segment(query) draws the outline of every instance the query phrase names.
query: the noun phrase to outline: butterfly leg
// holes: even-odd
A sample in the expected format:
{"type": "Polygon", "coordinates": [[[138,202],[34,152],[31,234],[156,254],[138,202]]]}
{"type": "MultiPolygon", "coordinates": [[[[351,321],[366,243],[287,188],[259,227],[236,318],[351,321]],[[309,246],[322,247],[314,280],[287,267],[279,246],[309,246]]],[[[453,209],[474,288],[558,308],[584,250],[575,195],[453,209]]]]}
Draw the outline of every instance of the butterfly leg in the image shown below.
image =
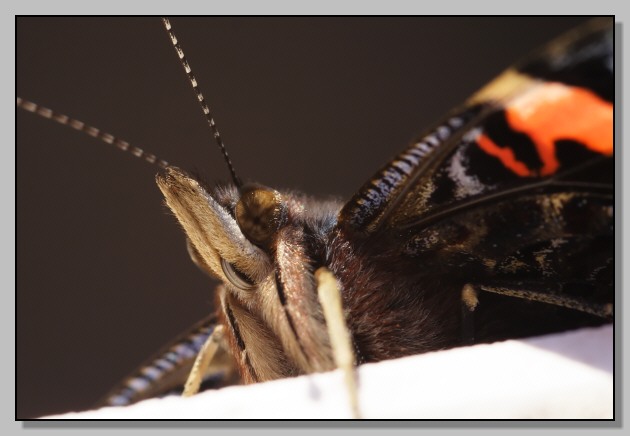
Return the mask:
{"type": "Polygon", "coordinates": [[[322,267],[315,272],[315,278],[317,282],[318,295],[323,311],[327,326],[336,366],[343,371],[352,411],[354,418],[360,418],[355,367],[355,356],[353,351],[350,333],[346,324],[342,306],[341,293],[335,277],[331,271],[326,268],[322,267]]]}
{"type": "Polygon", "coordinates": [[[599,304],[585,301],[581,299],[569,296],[535,291],[528,289],[520,289],[497,286],[480,285],[478,288],[483,291],[512,297],[525,299],[531,301],[536,301],[567,308],[594,315],[607,319],[611,319],[613,311],[613,303],[599,304]]]}
{"type": "Polygon", "coordinates": [[[478,292],[471,284],[467,284],[462,288],[461,299],[462,327],[462,343],[466,345],[470,345],[474,343],[475,336],[474,325],[474,311],[479,302],[478,297],[478,292]]]}
{"type": "Polygon", "coordinates": [[[194,395],[199,391],[204,375],[221,344],[220,343],[223,337],[223,326],[219,325],[214,330],[203,345],[196,358],[191,371],[185,384],[182,396],[186,397],[194,395]]]}

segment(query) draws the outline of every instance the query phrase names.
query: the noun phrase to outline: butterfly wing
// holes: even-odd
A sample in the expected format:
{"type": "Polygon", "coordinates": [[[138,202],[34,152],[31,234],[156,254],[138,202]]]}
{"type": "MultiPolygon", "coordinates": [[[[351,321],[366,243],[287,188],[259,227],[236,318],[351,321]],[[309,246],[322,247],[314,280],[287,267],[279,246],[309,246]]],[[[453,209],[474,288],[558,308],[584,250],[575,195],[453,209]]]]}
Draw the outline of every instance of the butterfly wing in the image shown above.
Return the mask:
{"type": "MultiPolygon", "coordinates": [[[[590,311],[609,311],[613,301],[614,249],[613,203],[614,171],[613,148],[613,109],[614,77],[612,43],[612,18],[593,21],[555,41],[506,71],[395,158],[362,187],[340,212],[338,227],[343,237],[359,241],[356,245],[378,247],[369,254],[405,275],[405,285],[425,289],[419,283],[431,283],[441,289],[442,298],[450,298],[445,288],[461,289],[468,283],[479,289],[590,311]]],[[[426,290],[418,291],[419,298],[430,299],[426,290]]],[[[393,306],[392,301],[380,305],[393,306]]]]}
{"type": "MultiPolygon", "coordinates": [[[[180,395],[198,354],[206,341],[218,325],[216,315],[213,314],[195,325],[190,331],[185,333],[158,352],[95,404],[95,407],[114,406],[125,406],[149,398],[175,394],[180,395]]],[[[231,359],[221,347],[218,354],[206,372],[201,389],[214,389],[237,382],[236,372],[231,359]]]]}
{"type": "Polygon", "coordinates": [[[600,160],[612,160],[613,148],[612,126],[614,85],[613,80],[612,19],[595,21],[566,35],[507,71],[470,98],[466,103],[401,153],[369,180],[340,212],[340,225],[347,231],[362,234],[371,234],[378,231],[428,219],[441,209],[470,200],[520,187],[524,189],[535,184],[555,181],[598,182],[600,177],[611,176],[601,182],[611,185],[612,175],[584,168],[600,160]]]}

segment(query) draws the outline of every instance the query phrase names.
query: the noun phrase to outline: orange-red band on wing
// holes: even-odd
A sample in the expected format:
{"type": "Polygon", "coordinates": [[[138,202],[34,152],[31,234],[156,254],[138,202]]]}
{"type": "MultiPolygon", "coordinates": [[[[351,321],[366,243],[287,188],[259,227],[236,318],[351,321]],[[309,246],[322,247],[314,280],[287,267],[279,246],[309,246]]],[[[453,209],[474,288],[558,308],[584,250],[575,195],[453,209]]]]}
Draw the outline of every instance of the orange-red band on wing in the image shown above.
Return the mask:
{"type": "Polygon", "coordinates": [[[498,158],[503,163],[505,167],[509,169],[519,176],[524,177],[532,175],[530,170],[524,163],[517,160],[514,155],[513,151],[509,148],[498,147],[489,137],[482,133],[477,139],[477,142],[481,149],[490,155],[498,158]]]}
{"type": "Polygon", "coordinates": [[[556,156],[555,142],[559,140],[572,140],[580,143],[592,151],[610,156],[613,152],[613,105],[587,89],[565,85],[560,83],[551,82],[540,84],[512,101],[505,109],[507,121],[513,130],[527,134],[534,143],[543,165],[539,172],[531,170],[523,163],[517,160],[509,147],[499,147],[486,135],[482,134],[477,138],[478,146],[487,153],[498,158],[506,167],[521,177],[553,174],[559,169],[559,163],[556,156]]]}

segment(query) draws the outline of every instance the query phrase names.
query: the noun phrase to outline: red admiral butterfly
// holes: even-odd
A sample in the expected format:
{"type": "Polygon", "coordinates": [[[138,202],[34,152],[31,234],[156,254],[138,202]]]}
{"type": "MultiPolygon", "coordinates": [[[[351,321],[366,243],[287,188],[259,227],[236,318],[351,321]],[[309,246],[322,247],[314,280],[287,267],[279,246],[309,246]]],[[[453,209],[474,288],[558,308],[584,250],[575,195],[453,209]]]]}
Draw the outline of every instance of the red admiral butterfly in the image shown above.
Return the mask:
{"type": "MultiPolygon", "coordinates": [[[[251,382],[335,368],[335,364],[317,294],[316,268],[325,267],[335,276],[343,301],[344,313],[357,363],[370,362],[466,344],[533,335],[606,322],[612,317],[613,291],[613,92],[612,19],[594,22],[576,30],[522,61],[470,98],[380,170],[346,203],[318,203],[302,195],[280,192],[257,185],[214,189],[173,167],[157,180],[188,236],[190,253],[200,266],[226,282],[219,292],[221,321],[242,379],[251,382]]],[[[148,366],[112,398],[121,403],[145,396],[183,356],[198,347],[211,330],[204,329],[148,366]]]]}

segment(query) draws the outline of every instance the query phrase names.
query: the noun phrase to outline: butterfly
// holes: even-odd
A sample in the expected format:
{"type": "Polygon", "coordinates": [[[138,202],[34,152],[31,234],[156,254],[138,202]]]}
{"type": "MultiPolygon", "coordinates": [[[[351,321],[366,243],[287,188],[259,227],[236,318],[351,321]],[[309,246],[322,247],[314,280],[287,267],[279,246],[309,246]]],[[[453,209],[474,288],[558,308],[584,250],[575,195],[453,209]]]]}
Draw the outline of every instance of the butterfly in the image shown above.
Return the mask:
{"type": "MultiPolygon", "coordinates": [[[[434,317],[444,324],[439,330],[449,332],[446,338],[428,338],[426,344],[419,342],[408,344],[419,336],[409,331],[399,335],[395,328],[388,334],[400,339],[400,343],[376,338],[373,346],[365,345],[371,342],[369,328],[353,324],[353,317],[349,317],[348,324],[353,334],[359,362],[366,362],[445,347],[461,340],[461,331],[454,319],[460,317],[461,292],[469,283],[481,286],[517,290],[521,289],[509,288],[510,284],[524,282],[521,276],[529,277],[537,262],[555,262],[567,253],[584,257],[584,251],[578,251],[570,244],[557,240],[553,243],[569,251],[557,250],[555,256],[549,253],[551,240],[538,241],[541,245],[519,254],[516,241],[508,242],[513,234],[518,234],[519,225],[507,223],[505,216],[519,216],[511,210],[500,209],[507,206],[500,198],[521,198],[524,204],[512,206],[523,213],[532,211],[542,200],[538,198],[525,200],[519,185],[523,178],[537,180],[556,173],[545,166],[544,154],[535,155],[531,150],[536,148],[519,138],[517,158],[501,158],[500,142],[506,136],[511,140],[505,121],[500,119],[501,101],[489,109],[483,105],[495,97],[490,90],[476,96],[478,100],[463,112],[456,112],[417,142],[417,153],[406,152],[377,174],[357,195],[343,206],[340,218],[335,225],[362,254],[358,257],[367,258],[368,267],[360,267],[374,270],[374,276],[369,277],[369,282],[376,286],[384,281],[379,274],[389,277],[413,277],[413,285],[406,282],[395,287],[397,292],[406,292],[419,286],[441,291],[439,295],[433,296],[422,290],[422,299],[440,300],[432,314],[417,314],[418,318],[434,317]],[[415,182],[424,187],[425,204],[410,204],[407,196],[399,196],[395,206],[378,201],[390,196],[404,184],[406,190],[416,192],[420,189],[409,181],[413,174],[405,172],[421,162],[436,149],[443,158],[436,160],[436,167],[422,169],[423,183],[415,182]],[[488,229],[472,228],[466,224],[472,222],[478,225],[482,221],[479,217],[493,222],[485,226],[495,230],[494,234],[488,229]],[[422,221],[414,221],[413,216],[421,216],[419,210],[426,211],[433,208],[437,211],[435,215],[425,214],[422,221]],[[466,205],[456,219],[450,203],[466,205]],[[496,185],[513,194],[496,197],[496,185]],[[474,151],[489,160],[474,164],[474,151]],[[515,258],[506,260],[505,243],[515,258]],[[460,146],[460,141],[477,144],[477,148],[460,146]],[[457,304],[457,315],[449,320],[442,313],[454,313],[457,304]],[[416,270],[419,263],[433,275],[416,270]],[[478,277],[495,279],[479,285],[478,277]],[[501,205],[497,211],[491,208],[493,200],[501,205]],[[452,270],[458,270],[462,275],[458,278],[453,278],[452,270]],[[379,342],[389,344],[390,349],[383,350],[379,342]],[[440,243],[458,238],[458,246],[452,242],[440,243]],[[503,274],[491,274],[495,269],[503,274]],[[476,200],[465,203],[469,197],[476,200]],[[485,128],[490,132],[484,136],[485,128]],[[432,183],[435,188],[427,189],[432,183]],[[505,233],[496,234],[499,229],[505,233]],[[428,230],[431,234],[422,234],[428,230]]],[[[479,311],[475,310],[474,324],[484,326],[473,330],[477,340],[491,340],[513,335],[532,334],[531,330],[519,333],[517,323],[516,332],[507,332],[504,327],[487,327],[500,321],[492,311],[493,307],[505,308],[507,299],[484,295],[490,291],[484,290],[480,296],[479,311]]],[[[540,230],[547,221],[540,219],[540,215],[532,212],[532,216],[521,217],[527,225],[521,231],[530,236],[540,230]]],[[[534,291],[557,277],[547,277],[556,270],[549,266],[539,270],[534,291]]],[[[348,284],[349,278],[342,279],[344,265],[332,269],[341,282],[341,287],[348,295],[359,291],[346,291],[351,288],[348,284]]],[[[524,304],[533,307],[534,315],[547,320],[546,311],[557,312],[556,307],[541,309],[535,304],[524,304]]],[[[609,240],[591,262],[601,261],[610,251],[609,240]]],[[[601,213],[607,214],[606,191],[603,187],[604,202],[593,207],[601,213]]],[[[610,155],[604,153],[594,154],[605,165],[612,165],[610,155]]],[[[224,201],[233,215],[238,202],[233,199],[224,201]]],[[[366,325],[373,325],[377,317],[366,311],[366,325]]],[[[562,201],[557,196],[545,192],[542,196],[552,202],[562,201]]],[[[612,292],[611,283],[605,283],[600,292],[607,298],[607,289],[612,292]]],[[[398,307],[386,312],[395,317],[405,308],[398,307]]],[[[399,296],[387,304],[398,304],[405,299],[399,296]]],[[[611,229],[606,229],[603,238],[610,238],[611,229]]],[[[612,174],[598,167],[597,174],[612,174]]],[[[395,326],[400,323],[395,319],[386,323],[395,326]]],[[[293,368],[287,375],[300,372],[299,368],[293,368]]],[[[587,197],[587,203],[595,204],[596,200],[587,197]]],[[[604,267],[604,274],[610,274],[610,267],[604,267]]],[[[520,310],[510,311],[510,319],[520,310]]],[[[239,268],[234,268],[236,279],[239,275],[239,268]]],[[[358,304],[361,298],[351,298],[358,304]]],[[[583,83],[572,84],[583,87],[583,83]]],[[[412,300],[421,298],[413,295],[412,300]]],[[[513,305],[522,306],[519,301],[513,305]]]]}

